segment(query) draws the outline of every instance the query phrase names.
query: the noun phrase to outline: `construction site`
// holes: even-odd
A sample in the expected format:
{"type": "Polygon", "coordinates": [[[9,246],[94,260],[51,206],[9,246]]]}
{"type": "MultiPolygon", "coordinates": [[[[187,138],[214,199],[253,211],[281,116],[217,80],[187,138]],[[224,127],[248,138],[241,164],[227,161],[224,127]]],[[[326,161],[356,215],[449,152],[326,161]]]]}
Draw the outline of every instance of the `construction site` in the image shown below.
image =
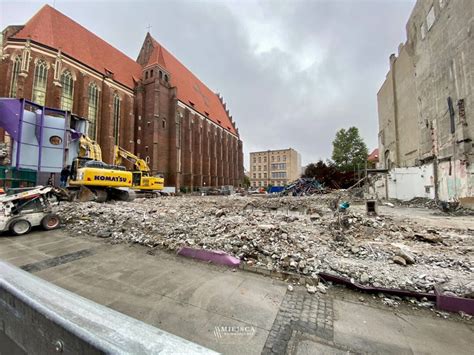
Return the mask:
{"type": "MultiPolygon", "coordinates": [[[[4,178],[5,193],[0,196],[2,205],[0,255],[5,287],[26,287],[28,299],[43,302],[29,287],[37,281],[24,279],[13,266],[52,283],[40,284],[46,297],[65,299],[73,303],[78,294],[94,303],[77,307],[76,313],[90,306],[91,314],[101,313],[100,304],[153,326],[143,338],[123,334],[111,324],[101,324],[103,334],[84,337],[72,332],[58,343],[67,347],[79,341],[78,349],[85,349],[96,341],[108,340],[107,331],[122,335],[124,346],[115,348],[128,352],[151,337],[155,339],[145,352],[155,352],[153,346],[173,346],[171,352],[206,352],[211,349],[224,353],[290,353],[296,351],[337,352],[426,351],[427,328],[435,327],[447,334],[466,334],[466,342],[457,343],[457,353],[468,353],[473,323],[474,285],[473,242],[474,228],[473,211],[457,205],[440,205],[419,197],[408,202],[376,199],[375,185],[379,179],[377,174],[366,176],[347,189],[328,188],[314,179],[302,178],[273,193],[252,194],[240,188],[202,189],[192,193],[181,193],[167,187],[163,176],[152,176],[147,162],[117,145],[114,150],[114,164],[103,163],[101,146],[85,134],[87,122],[64,111],[45,108],[25,100],[0,99],[1,121],[12,139],[12,160],[19,170],[27,166],[40,179],[49,178],[45,187],[18,175],[4,178]],[[356,314],[378,330],[366,326],[363,333],[353,326],[356,314]],[[156,329],[174,334],[177,338],[156,337],[156,329]],[[55,165],[60,177],[59,185],[50,171],[55,165]],[[385,335],[401,327],[396,334],[387,342],[385,335]],[[55,144],[54,137],[59,138],[61,150],[55,144]],[[372,323],[374,319],[383,319],[382,324],[372,323]]],[[[35,342],[21,340],[15,330],[26,326],[3,310],[3,318],[9,325],[0,338],[8,351],[19,345],[28,351],[35,342]]],[[[53,303],[50,309],[61,323],[66,315],[53,303]]],[[[36,339],[46,351],[51,347],[51,336],[36,339]]],[[[90,315],[81,321],[83,331],[91,326],[90,315]]],[[[445,345],[440,338],[431,345],[438,350],[445,345]]],[[[27,326],[28,334],[38,338],[36,330],[27,326]]],[[[132,320],[114,320],[122,325],[132,320]]],[[[106,342],[105,349],[117,347],[106,342]]],[[[118,315],[107,315],[108,320],[118,315]]]]}
{"type": "MultiPolygon", "coordinates": [[[[466,85],[473,72],[472,60],[463,64],[462,73],[452,64],[451,76],[462,82],[449,97],[445,113],[429,122],[425,112],[419,112],[419,132],[405,119],[436,98],[426,95],[426,68],[421,60],[422,45],[407,24],[407,40],[391,58],[389,72],[378,93],[379,141],[376,164],[364,155],[364,169],[344,171],[322,161],[311,166],[321,174],[311,176],[301,169],[300,156],[293,148],[250,152],[250,174],[244,179],[243,140],[221,95],[214,93],[147,32],[136,62],[47,4],[25,26],[9,26],[2,32],[0,77],[10,84],[0,86],[0,355],[37,353],[216,354],[471,354],[474,339],[474,223],[472,168],[472,84],[466,85]],[[66,42],[72,36],[98,50],[97,58],[87,58],[66,42]],[[63,24],[56,37],[40,26],[48,21],[63,24]],[[416,94],[423,95],[423,106],[406,99],[416,94]],[[411,83],[400,72],[416,70],[411,83]],[[78,92],[66,92],[74,77],[78,92]],[[282,170],[292,162],[291,176],[282,170]]],[[[467,2],[419,1],[415,4],[409,25],[427,11],[423,40],[428,43],[437,32],[430,12],[436,10],[436,19],[447,28],[459,26],[444,18],[444,11],[472,24],[474,8],[467,2]]],[[[455,39],[472,54],[472,35],[455,39]]],[[[444,86],[444,75],[436,85],[444,86]]]]}

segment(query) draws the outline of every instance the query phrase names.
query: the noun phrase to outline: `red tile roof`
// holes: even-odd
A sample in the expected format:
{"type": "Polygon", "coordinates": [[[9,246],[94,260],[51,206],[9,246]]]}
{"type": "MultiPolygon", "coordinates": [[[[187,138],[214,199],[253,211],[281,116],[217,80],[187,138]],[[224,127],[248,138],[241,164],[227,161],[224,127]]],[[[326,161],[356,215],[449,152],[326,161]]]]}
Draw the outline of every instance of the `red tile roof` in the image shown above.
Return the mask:
{"type": "MultiPolygon", "coordinates": [[[[142,75],[142,67],[135,61],[94,34],[79,24],[50,6],[46,4],[37,12],[13,38],[24,39],[29,39],[50,47],[57,49],[90,67],[105,75],[108,71],[113,73],[114,80],[130,88],[134,88],[134,80],[138,81],[142,75]]],[[[204,84],[176,58],[156,41],[152,38],[154,50],[148,61],[147,65],[158,64],[170,73],[170,82],[172,86],[176,86],[178,99],[230,132],[237,134],[236,130],[219,97],[204,84]]]]}
{"type": "Polygon", "coordinates": [[[372,152],[368,157],[368,161],[374,162],[378,162],[379,160],[379,152],[378,148],[377,148],[372,151],[372,152]]]}
{"type": "Polygon", "coordinates": [[[170,84],[177,87],[177,96],[180,101],[207,117],[212,121],[232,133],[237,134],[236,130],[221,101],[218,96],[201,81],[175,57],[155,40],[151,37],[154,49],[148,60],[147,66],[158,64],[170,73],[170,84]]]}
{"type": "Polygon", "coordinates": [[[64,53],[105,75],[107,70],[114,74],[113,78],[118,82],[130,88],[134,88],[133,77],[140,78],[142,70],[140,65],[126,55],[103,40],[79,24],[50,6],[45,4],[25,25],[24,28],[14,35],[13,38],[25,39],[29,39],[50,47],[61,50],[64,53]]]}

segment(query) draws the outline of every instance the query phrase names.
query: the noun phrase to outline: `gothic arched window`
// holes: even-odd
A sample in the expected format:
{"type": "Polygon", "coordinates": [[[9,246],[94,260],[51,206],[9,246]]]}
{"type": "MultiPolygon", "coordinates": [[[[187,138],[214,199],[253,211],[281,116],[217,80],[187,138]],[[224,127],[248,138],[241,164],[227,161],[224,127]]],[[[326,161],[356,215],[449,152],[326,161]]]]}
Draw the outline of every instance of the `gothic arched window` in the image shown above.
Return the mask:
{"type": "Polygon", "coordinates": [[[18,55],[14,60],[13,63],[13,67],[11,81],[10,92],[9,96],[12,97],[16,97],[17,92],[18,78],[21,68],[21,59],[18,55]]]}
{"type": "Polygon", "coordinates": [[[73,99],[74,83],[72,75],[70,71],[66,70],[61,76],[62,93],[61,98],[61,109],[68,111],[72,111],[73,103],[73,99]]]}
{"type": "Polygon", "coordinates": [[[48,73],[47,63],[43,60],[39,60],[36,64],[35,70],[34,81],[33,86],[32,101],[36,103],[44,106],[46,97],[47,79],[47,71],[48,73]]]}
{"type": "Polygon", "coordinates": [[[115,92],[113,99],[113,131],[114,141],[117,146],[119,143],[119,136],[120,116],[120,99],[119,95],[115,92]]]}
{"type": "Polygon", "coordinates": [[[98,86],[94,83],[90,83],[88,90],[88,118],[89,122],[88,135],[91,139],[96,140],[96,131],[98,111],[99,93],[98,86]]]}

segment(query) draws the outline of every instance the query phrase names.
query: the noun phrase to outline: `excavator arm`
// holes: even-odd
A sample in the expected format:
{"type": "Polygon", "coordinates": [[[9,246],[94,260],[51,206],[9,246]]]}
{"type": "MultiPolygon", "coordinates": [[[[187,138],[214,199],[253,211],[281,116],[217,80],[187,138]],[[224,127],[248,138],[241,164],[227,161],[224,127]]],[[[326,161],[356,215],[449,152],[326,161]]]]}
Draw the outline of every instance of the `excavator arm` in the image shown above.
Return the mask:
{"type": "Polygon", "coordinates": [[[114,148],[114,163],[117,165],[121,165],[122,161],[122,159],[125,159],[133,164],[135,168],[136,169],[142,172],[150,172],[150,169],[148,165],[145,160],[142,159],[120,147],[116,145],[114,148]]]}
{"type": "Polygon", "coordinates": [[[79,157],[85,157],[93,159],[93,160],[102,161],[102,156],[101,149],[98,143],[93,140],[87,136],[83,135],[82,135],[79,140],[79,157]]]}

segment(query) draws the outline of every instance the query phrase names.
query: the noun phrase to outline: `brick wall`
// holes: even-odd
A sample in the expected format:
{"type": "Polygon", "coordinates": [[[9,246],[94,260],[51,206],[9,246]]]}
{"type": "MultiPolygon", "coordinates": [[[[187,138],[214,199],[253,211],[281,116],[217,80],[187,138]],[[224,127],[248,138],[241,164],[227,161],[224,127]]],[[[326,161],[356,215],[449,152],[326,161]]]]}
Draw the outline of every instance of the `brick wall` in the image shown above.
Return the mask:
{"type": "MultiPolygon", "coordinates": [[[[117,92],[121,100],[119,135],[119,143],[123,148],[136,154],[149,162],[152,173],[163,173],[167,186],[196,188],[202,186],[238,185],[243,177],[243,163],[242,142],[190,108],[183,108],[176,98],[177,89],[155,76],[139,82],[133,91],[123,88],[111,78],[108,78],[63,55],[62,70],[70,70],[74,79],[74,96],[72,112],[81,117],[88,117],[88,90],[90,82],[95,82],[99,89],[99,96],[97,126],[97,140],[103,150],[103,160],[108,163],[113,163],[113,148],[115,144],[113,128],[113,95],[117,92]]],[[[49,65],[46,98],[46,106],[60,108],[62,87],[54,82],[54,65],[58,51],[42,48],[32,43],[29,70],[18,77],[17,97],[31,100],[36,59],[44,59],[49,65]]],[[[10,88],[12,66],[11,55],[21,55],[23,48],[5,50],[7,55],[0,62],[0,96],[7,96],[10,88]]],[[[3,133],[0,129],[0,140],[3,140],[3,133]]]]}

